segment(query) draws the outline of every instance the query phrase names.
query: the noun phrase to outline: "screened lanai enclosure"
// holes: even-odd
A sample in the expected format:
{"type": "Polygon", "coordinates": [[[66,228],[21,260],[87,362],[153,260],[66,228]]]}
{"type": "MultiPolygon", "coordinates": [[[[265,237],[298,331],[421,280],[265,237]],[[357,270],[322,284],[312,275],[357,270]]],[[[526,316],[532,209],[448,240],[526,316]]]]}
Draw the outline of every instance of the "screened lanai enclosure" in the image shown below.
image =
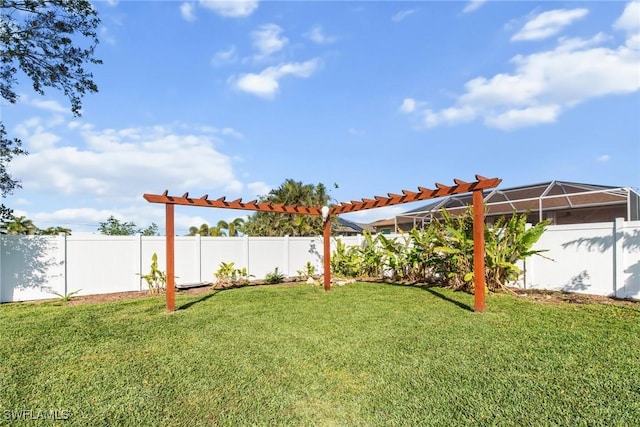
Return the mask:
{"type": "MultiPolygon", "coordinates": [[[[623,218],[628,221],[640,220],[640,194],[632,188],[597,185],[558,181],[553,181],[531,185],[488,190],[483,193],[486,210],[486,223],[491,224],[498,218],[505,215],[511,215],[514,211],[520,213],[528,213],[528,222],[534,224],[546,220],[556,225],[580,223],[608,222],[618,218],[623,218]]],[[[395,230],[408,230],[415,227],[420,228],[439,216],[443,208],[455,215],[462,212],[472,203],[470,195],[452,195],[408,211],[395,217],[395,230]]]]}

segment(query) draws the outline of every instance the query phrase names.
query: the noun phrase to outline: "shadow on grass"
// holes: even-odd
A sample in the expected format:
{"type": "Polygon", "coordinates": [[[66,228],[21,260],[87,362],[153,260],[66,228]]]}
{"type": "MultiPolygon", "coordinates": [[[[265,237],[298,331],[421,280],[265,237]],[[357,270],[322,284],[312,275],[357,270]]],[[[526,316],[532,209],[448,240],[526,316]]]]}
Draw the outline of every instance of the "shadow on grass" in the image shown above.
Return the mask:
{"type": "Polygon", "coordinates": [[[438,298],[451,303],[465,310],[469,311],[474,312],[472,307],[462,302],[447,296],[441,292],[439,287],[434,285],[428,284],[408,284],[394,283],[382,282],[394,286],[408,287],[412,287],[421,289],[426,291],[438,298]]]}
{"type": "Polygon", "coordinates": [[[180,310],[185,310],[199,303],[206,301],[221,292],[221,290],[215,290],[210,293],[204,295],[199,298],[186,303],[178,307],[177,308],[178,312],[180,310]]]}

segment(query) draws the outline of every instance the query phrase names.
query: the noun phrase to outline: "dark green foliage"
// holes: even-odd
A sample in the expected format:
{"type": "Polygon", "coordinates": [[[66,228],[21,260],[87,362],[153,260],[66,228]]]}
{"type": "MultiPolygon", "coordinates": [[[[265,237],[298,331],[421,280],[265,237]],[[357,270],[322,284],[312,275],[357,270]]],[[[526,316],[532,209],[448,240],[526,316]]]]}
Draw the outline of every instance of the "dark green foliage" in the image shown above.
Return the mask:
{"type": "Polygon", "coordinates": [[[59,226],[55,226],[57,227],[49,227],[45,229],[38,229],[38,230],[37,234],[42,235],[55,235],[64,234],[68,236],[71,235],[71,230],[67,228],[59,226]]]}
{"type": "MultiPolygon", "coordinates": [[[[435,219],[423,230],[414,229],[400,239],[386,237],[380,233],[374,237],[366,231],[364,235],[365,241],[360,247],[347,247],[338,240],[336,251],[332,254],[331,267],[334,274],[347,277],[361,277],[386,278],[413,282],[438,283],[457,289],[473,291],[473,227],[472,212],[469,208],[463,214],[454,216],[443,209],[440,219],[435,219]]],[[[485,276],[488,289],[494,291],[505,288],[507,284],[517,279],[521,272],[516,264],[529,256],[544,252],[532,250],[533,245],[537,242],[549,222],[541,222],[529,228],[526,227],[526,214],[519,215],[515,213],[508,219],[499,219],[493,227],[485,227],[485,276]]]]}
{"type": "MultiPolygon", "coordinates": [[[[0,0],[0,9],[2,16],[0,24],[0,98],[9,103],[15,103],[19,97],[15,87],[18,83],[17,75],[20,71],[31,81],[33,90],[40,95],[45,95],[45,88],[52,88],[61,91],[69,99],[73,115],[80,116],[82,98],[87,92],[96,93],[98,89],[91,72],[84,69],[87,64],[100,64],[101,60],[94,58],[94,49],[98,42],[96,30],[101,22],[90,1],[86,0],[0,0]]],[[[4,125],[0,119],[0,194],[4,197],[15,189],[20,188],[19,181],[8,174],[7,166],[14,156],[25,154],[19,139],[8,137],[4,125]]],[[[2,204],[0,208],[0,221],[8,218],[13,212],[2,204]]]]}
{"type": "Polygon", "coordinates": [[[55,235],[62,234],[71,235],[71,230],[60,226],[53,227],[49,227],[45,229],[41,229],[36,226],[33,221],[23,216],[16,217],[12,215],[10,215],[0,223],[0,234],[17,235],[55,235]]]}
{"type": "MultiPolygon", "coordinates": [[[[288,214],[271,212],[257,212],[250,216],[242,227],[242,232],[251,236],[316,236],[323,233],[323,219],[317,215],[288,214]]],[[[321,207],[327,205],[330,199],[325,186],[321,183],[315,185],[287,179],[279,188],[272,190],[265,196],[260,197],[259,202],[271,202],[276,204],[321,207]]]]}
{"type": "Polygon", "coordinates": [[[285,278],[285,276],[283,273],[279,272],[277,266],[274,271],[269,273],[265,276],[264,283],[269,284],[276,284],[284,282],[285,278]]]}
{"type": "MultiPolygon", "coordinates": [[[[8,165],[14,156],[28,154],[22,149],[20,140],[16,138],[8,138],[6,133],[4,124],[0,121],[0,194],[3,198],[12,193],[14,189],[20,188],[20,183],[9,174],[7,170],[8,165]]],[[[0,209],[0,220],[5,220],[12,216],[12,211],[3,205],[0,209]]]]}
{"type": "Polygon", "coordinates": [[[24,216],[14,217],[16,216],[11,216],[0,224],[0,234],[17,235],[34,235],[38,234],[38,228],[34,225],[33,221],[28,219],[24,216]]]}
{"type": "Polygon", "coordinates": [[[201,225],[199,228],[193,226],[189,228],[189,236],[201,235],[202,236],[211,236],[215,237],[224,236],[234,237],[238,236],[242,229],[245,222],[243,218],[236,218],[232,221],[228,222],[221,220],[214,226],[210,226],[206,223],[201,225]]]}
{"type": "Polygon", "coordinates": [[[132,235],[141,234],[144,236],[155,236],[159,235],[158,226],[154,223],[144,229],[138,228],[134,222],[124,222],[119,220],[113,216],[110,216],[105,222],[101,222],[97,230],[102,234],[107,235],[132,235]]]}
{"type": "Polygon", "coordinates": [[[18,96],[14,87],[17,83],[16,75],[19,70],[29,77],[34,91],[43,96],[47,87],[62,91],[71,103],[71,111],[78,116],[81,111],[81,98],[88,92],[96,93],[98,89],[92,74],[84,68],[88,64],[100,64],[101,60],[94,58],[94,50],[98,42],[96,31],[101,21],[89,0],[1,0],[0,5],[2,13],[2,22],[0,26],[0,43],[3,47],[0,53],[0,94],[7,102],[16,103],[18,96]]]}

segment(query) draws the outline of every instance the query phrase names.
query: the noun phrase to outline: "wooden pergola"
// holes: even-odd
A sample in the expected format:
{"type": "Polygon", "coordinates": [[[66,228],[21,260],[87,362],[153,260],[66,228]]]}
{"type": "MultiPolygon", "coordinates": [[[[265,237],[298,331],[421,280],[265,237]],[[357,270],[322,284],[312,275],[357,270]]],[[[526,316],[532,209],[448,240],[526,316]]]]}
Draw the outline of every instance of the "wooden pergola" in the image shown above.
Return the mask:
{"type": "Polygon", "coordinates": [[[188,192],[180,196],[168,196],[168,190],[161,194],[144,194],[143,196],[148,202],[164,204],[166,211],[166,306],[169,311],[175,311],[175,242],[174,205],[209,207],[216,208],[324,216],[323,236],[324,264],[324,288],[327,292],[331,288],[330,257],[331,216],[347,213],[431,199],[472,192],[473,214],[474,272],[480,272],[484,274],[474,274],[474,311],[481,312],[485,310],[484,216],[483,190],[497,187],[502,181],[498,178],[486,178],[476,174],[476,181],[470,182],[454,179],[454,186],[436,183],[433,189],[418,186],[418,191],[402,190],[402,194],[394,194],[390,193],[386,196],[376,196],[372,199],[364,198],[357,201],[344,202],[328,207],[318,207],[277,204],[270,202],[259,202],[255,200],[243,203],[242,198],[227,202],[226,197],[210,200],[207,195],[197,198],[190,197],[188,192]]]}

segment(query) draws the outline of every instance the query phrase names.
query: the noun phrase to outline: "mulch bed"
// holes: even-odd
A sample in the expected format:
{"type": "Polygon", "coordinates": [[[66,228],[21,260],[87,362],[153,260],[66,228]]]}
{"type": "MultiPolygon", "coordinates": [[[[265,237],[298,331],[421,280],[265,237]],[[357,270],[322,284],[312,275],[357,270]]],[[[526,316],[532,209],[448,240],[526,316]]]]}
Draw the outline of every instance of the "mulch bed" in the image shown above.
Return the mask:
{"type": "MultiPolygon", "coordinates": [[[[513,293],[519,297],[540,303],[555,304],[563,303],[578,304],[606,304],[627,305],[640,308],[640,300],[624,299],[617,299],[604,296],[532,289],[509,288],[513,293]]],[[[132,291],[95,295],[77,296],[66,302],[66,305],[74,305],[121,301],[142,298],[147,298],[151,296],[148,291],[132,291]]],[[[273,286],[275,285],[266,284],[262,281],[255,281],[248,284],[233,285],[225,287],[209,285],[182,290],[176,290],[176,295],[202,295],[207,294],[215,290],[222,290],[250,286],[273,286]]],[[[304,280],[300,278],[292,278],[292,280],[277,284],[277,286],[292,286],[304,283],[304,280]]],[[[435,286],[430,284],[400,283],[395,283],[399,285],[414,286],[435,286]]],[[[51,300],[41,300],[32,302],[36,304],[53,301],[51,300]]],[[[371,282],[381,282],[378,280],[363,280],[371,282]]]]}

